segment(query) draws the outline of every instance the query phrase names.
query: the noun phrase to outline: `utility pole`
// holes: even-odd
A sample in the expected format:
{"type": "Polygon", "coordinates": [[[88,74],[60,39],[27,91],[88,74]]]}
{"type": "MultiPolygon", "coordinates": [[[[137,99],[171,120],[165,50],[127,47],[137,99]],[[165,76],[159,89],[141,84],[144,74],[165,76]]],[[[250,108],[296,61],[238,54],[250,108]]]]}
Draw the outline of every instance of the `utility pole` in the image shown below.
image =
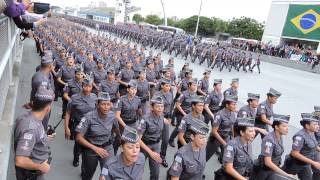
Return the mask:
{"type": "Polygon", "coordinates": [[[198,16],[196,27],[195,33],[194,35],[195,39],[197,37],[198,29],[200,18],[201,11],[202,7],[202,0],[201,0],[200,5],[198,16]]]}
{"type": "Polygon", "coordinates": [[[161,0],[162,7],[164,16],[164,25],[167,26],[167,18],[165,13],[165,9],[164,5],[163,0],[161,0]]]}

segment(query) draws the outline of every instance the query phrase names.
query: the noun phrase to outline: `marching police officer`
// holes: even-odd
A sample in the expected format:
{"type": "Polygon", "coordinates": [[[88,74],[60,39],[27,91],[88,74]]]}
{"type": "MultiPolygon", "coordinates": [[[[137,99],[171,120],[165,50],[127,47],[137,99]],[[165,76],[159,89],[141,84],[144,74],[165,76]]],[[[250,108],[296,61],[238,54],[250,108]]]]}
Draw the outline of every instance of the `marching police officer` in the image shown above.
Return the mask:
{"type": "Polygon", "coordinates": [[[94,83],[93,85],[95,89],[96,93],[97,92],[101,91],[101,87],[100,86],[102,82],[102,81],[106,80],[107,76],[107,70],[103,67],[105,67],[105,63],[104,59],[100,58],[98,58],[96,62],[97,62],[97,67],[93,72],[94,83]]]}
{"type": "Polygon", "coordinates": [[[234,97],[238,98],[238,93],[239,83],[239,79],[237,78],[233,78],[231,83],[231,87],[224,91],[223,96],[224,94],[224,97],[230,96],[234,96],[234,97]]]}
{"type": "Polygon", "coordinates": [[[94,60],[93,54],[92,52],[88,52],[87,55],[87,60],[83,63],[84,71],[86,74],[90,74],[94,72],[96,70],[97,66],[96,62],[94,60]]]}
{"type": "Polygon", "coordinates": [[[164,106],[162,98],[158,96],[154,96],[151,101],[151,111],[142,118],[137,128],[139,134],[141,138],[140,144],[145,155],[145,156],[149,158],[150,176],[150,180],[158,180],[159,178],[160,167],[160,163],[162,163],[162,159],[160,155],[160,148],[161,146],[160,142],[162,135],[165,122],[167,124],[168,124],[167,120],[164,118],[163,114],[164,106]]]}
{"type": "MultiPolygon", "coordinates": [[[[30,105],[32,106],[33,104],[33,100],[39,86],[45,86],[49,89],[50,89],[54,90],[55,86],[54,85],[54,79],[52,74],[53,64],[52,54],[51,51],[48,51],[41,59],[41,61],[40,70],[38,71],[32,76],[31,85],[30,105]]],[[[50,113],[48,113],[42,122],[43,125],[45,130],[47,130],[48,125],[50,117],[50,113]]]]}
{"type": "MultiPolygon", "coordinates": [[[[82,84],[82,90],[80,93],[76,94],[73,95],[67,106],[67,109],[64,121],[65,129],[65,138],[68,139],[75,139],[75,129],[76,127],[84,116],[87,113],[94,110],[96,107],[96,103],[97,97],[95,94],[91,93],[92,91],[93,85],[93,80],[88,74],[83,81],[82,84]]],[[[80,146],[78,142],[75,141],[73,152],[74,157],[73,162],[73,166],[77,167],[79,164],[79,156],[81,152],[80,146]]]]}
{"type": "MultiPolygon", "coordinates": [[[[274,114],[273,110],[273,106],[277,101],[277,100],[281,95],[281,93],[272,88],[271,87],[269,91],[267,94],[267,99],[258,106],[255,122],[255,125],[256,127],[264,129],[268,131],[268,125],[272,125],[272,123],[270,119],[273,115],[274,114]]],[[[263,136],[265,135],[261,134],[261,138],[265,137],[263,136]]]]}
{"type": "Polygon", "coordinates": [[[252,145],[251,143],[255,136],[254,120],[246,118],[237,118],[238,126],[236,130],[239,135],[235,138],[227,143],[224,147],[223,160],[223,165],[219,170],[215,172],[215,180],[246,180],[250,178],[252,173],[253,166],[252,155],[252,145]]]}
{"type": "Polygon", "coordinates": [[[82,145],[82,170],[83,168],[82,177],[83,180],[91,180],[98,164],[99,161],[101,169],[105,163],[107,158],[114,156],[114,152],[112,144],[112,132],[116,132],[119,138],[120,134],[118,123],[115,116],[114,112],[111,111],[112,105],[111,99],[108,93],[101,92],[97,99],[97,109],[93,111],[88,113],[82,118],[80,122],[77,126],[75,131],[77,132],[76,139],[79,144],[82,145]]]}
{"type": "Polygon", "coordinates": [[[139,137],[137,130],[128,126],[126,126],[123,131],[121,139],[122,152],[114,157],[109,158],[102,169],[101,175],[99,180],[112,180],[123,179],[142,180],[144,171],[145,160],[145,156],[140,152],[140,148],[139,137]]]}
{"type": "Polygon", "coordinates": [[[203,74],[204,76],[200,81],[199,79],[197,91],[199,95],[206,96],[207,96],[209,89],[208,91],[209,85],[209,81],[211,70],[208,69],[207,68],[203,74]]]}
{"type": "Polygon", "coordinates": [[[238,112],[238,117],[242,117],[244,118],[246,117],[254,119],[256,118],[256,114],[257,108],[259,104],[260,95],[259,94],[249,93],[248,94],[248,98],[247,102],[248,104],[240,108],[238,112]]]}
{"type": "MultiPolygon", "coordinates": [[[[168,79],[164,79],[164,78],[160,80],[160,82],[161,90],[155,93],[155,96],[158,96],[162,98],[164,107],[164,111],[163,113],[165,118],[170,122],[172,119],[173,107],[174,109],[173,94],[169,91],[171,91],[171,81],[168,79]]],[[[164,124],[162,136],[161,149],[160,155],[162,159],[162,164],[165,168],[168,167],[168,164],[165,158],[166,156],[169,138],[169,124],[164,124]]]]}
{"type": "Polygon", "coordinates": [[[150,87],[149,83],[146,79],[146,71],[144,69],[140,69],[138,72],[137,85],[137,95],[140,99],[141,100],[141,104],[142,114],[146,114],[147,108],[147,101],[149,101],[150,95],[150,87]]]}
{"type": "Polygon", "coordinates": [[[191,141],[190,136],[190,124],[192,120],[196,119],[199,121],[205,122],[204,115],[203,117],[202,113],[204,106],[204,102],[205,98],[202,96],[196,96],[191,98],[191,108],[192,110],[187,115],[182,118],[180,125],[178,129],[179,130],[178,139],[178,148],[190,142],[191,141]]]}
{"type": "Polygon", "coordinates": [[[128,83],[127,90],[127,94],[123,96],[121,96],[115,106],[116,116],[118,121],[122,128],[126,126],[127,125],[131,127],[136,128],[138,119],[142,116],[141,104],[141,100],[137,95],[136,97],[137,88],[137,84],[136,80],[132,80],[128,83]]]}
{"type": "Polygon", "coordinates": [[[112,103],[116,103],[118,100],[120,96],[119,89],[119,84],[115,79],[115,72],[113,68],[112,67],[108,69],[107,70],[107,76],[106,80],[103,80],[100,85],[101,87],[101,91],[103,92],[107,92],[109,94],[112,103]]]}
{"type": "Polygon", "coordinates": [[[191,79],[188,83],[188,89],[182,92],[182,93],[179,97],[176,103],[176,107],[177,111],[176,118],[177,121],[176,126],[174,130],[171,134],[169,140],[169,145],[173,147],[175,146],[174,144],[174,140],[178,134],[179,130],[178,129],[182,118],[191,112],[191,108],[192,98],[198,95],[196,94],[197,88],[197,79],[195,78],[193,79],[191,79]]]}
{"type": "Polygon", "coordinates": [[[205,111],[203,111],[203,114],[205,118],[205,121],[208,125],[209,121],[210,123],[214,117],[214,114],[218,112],[220,110],[220,106],[222,101],[222,96],[221,89],[222,79],[214,79],[213,88],[213,90],[206,96],[205,105],[204,107],[205,111]]]}
{"type": "Polygon", "coordinates": [[[134,71],[132,69],[132,61],[128,60],[127,59],[125,68],[120,71],[118,75],[118,81],[120,84],[119,89],[121,97],[122,96],[126,94],[127,92],[127,88],[128,84],[134,77],[134,71]]]}
{"type": "Polygon", "coordinates": [[[181,147],[175,155],[173,163],[168,171],[168,176],[172,180],[180,179],[183,180],[198,180],[205,179],[203,175],[206,164],[205,155],[206,157],[206,152],[205,147],[207,139],[207,135],[209,131],[209,126],[205,123],[203,121],[199,121],[199,119],[190,119],[189,123],[190,135],[191,141],[187,144],[181,147]]]}
{"type": "Polygon", "coordinates": [[[259,180],[263,179],[274,180],[281,179],[281,175],[282,176],[290,178],[294,178],[293,176],[283,171],[280,167],[282,161],[281,158],[284,151],[283,140],[282,136],[287,135],[289,126],[288,125],[290,118],[290,116],[274,114],[273,119],[273,124],[272,126],[274,130],[264,137],[262,141],[261,148],[262,146],[261,152],[258,158],[254,165],[254,169],[252,177],[253,180],[259,180]]]}
{"type": "Polygon", "coordinates": [[[49,156],[48,142],[47,135],[43,126],[41,122],[44,118],[51,110],[51,104],[53,100],[54,96],[54,92],[46,87],[44,86],[40,86],[35,94],[34,93],[32,110],[24,114],[17,118],[16,123],[14,130],[14,139],[15,161],[16,176],[17,180],[35,179],[40,180],[44,180],[44,174],[49,173],[50,167],[48,160],[49,156]]]}
{"type": "Polygon", "coordinates": [[[315,157],[316,153],[320,151],[319,145],[315,137],[315,133],[319,131],[319,121],[316,116],[311,113],[302,113],[301,115],[302,119],[299,123],[304,127],[293,136],[293,140],[292,149],[290,155],[286,157],[284,165],[282,169],[287,173],[297,175],[300,180],[317,180],[320,178],[317,173],[312,173],[313,169],[318,171],[320,168],[320,162],[316,161],[315,157]]]}
{"type": "MultiPolygon", "coordinates": [[[[209,138],[206,148],[207,152],[206,158],[207,162],[215,152],[216,153],[219,147],[223,150],[223,146],[225,146],[229,140],[230,141],[234,136],[234,125],[236,121],[237,114],[235,113],[236,109],[237,97],[233,96],[226,96],[225,98],[225,102],[224,107],[220,111],[215,114],[213,123],[212,124],[212,131],[209,138]]],[[[220,155],[219,160],[221,163],[222,159],[222,158],[220,155]]],[[[221,154],[222,156],[223,152],[221,154]]]]}

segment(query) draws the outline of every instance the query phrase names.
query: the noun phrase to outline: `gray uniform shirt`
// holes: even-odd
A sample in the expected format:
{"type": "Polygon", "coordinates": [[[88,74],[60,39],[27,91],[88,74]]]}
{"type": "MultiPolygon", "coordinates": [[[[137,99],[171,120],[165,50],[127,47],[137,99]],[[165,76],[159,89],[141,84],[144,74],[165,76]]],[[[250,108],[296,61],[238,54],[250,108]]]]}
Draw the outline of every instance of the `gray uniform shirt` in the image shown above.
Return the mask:
{"type": "Polygon", "coordinates": [[[162,91],[157,91],[155,94],[155,96],[158,96],[162,97],[164,104],[163,103],[164,107],[164,112],[163,112],[165,117],[171,118],[171,116],[173,108],[173,95],[170,91],[166,93],[165,93],[162,91]]]}
{"type": "Polygon", "coordinates": [[[191,113],[191,106],[192,98],[196,96],[197,95],[196,92],[191,92],[188,90],[187,90],[183,92],[182,93],[179,97],[177,101],[181,103],[181,108],[182,108],[184,112],[188,114],[190,111],[191,113]]]}
{"type": "Polygon", "coordinates": [[[99,84],[107,78],[107,71],[104,69],[100,70],[96,69],[93,73],[94,81],[96,84],[99,84]]]}
{"type": "Polygon", "coordinates": [[[273,106],[270,104],[269,104],[267,100],[265,101],[260,104],[259,105],[257,109],[256,120],[256,124],[264,124],[261,120],[261,115],[265,114],[268,119],[270,119],[273,115],[274,114],[273,110],[273,106]]]}
{"type": "Polygon", "coordinates": [[[192,119],[196,119],[200,121],[205,122],[204,116],[201,114],[200,113],[199,117],[194,117],[192,116],[192,112],[189,113],[185,116],[183,117],[179,126],[178,129],[179,132],[184,133],[184,138],[187,143],[189,143],[191,140],[191,131],[190,126],[191,128],[191,123],[192,119]]]}
{"type": "Polygon", "coordinates": [[[303,129],[299,131],[293,136],[293,139],[292,150],[294,150],[298,151],[303,155],[310,159],[315,160],[316,150],[318,143],[316,139],[314,134],[310,134],[304,129],[303,129]]]}
{"type": "Polygon", "coordinates": [[[244,105],[246,106],[241,107],[238,112],[238,117],[248,118],[252,118],[255,119],[256,117],[256,111],[257,113],[256,109],[252,108],[248,105],[244,105]]]}
{"type": "Polygon", "coordinates": [[[234,168],[237,172],[243,176],[248,176],[252,171],[253,166],[252,155],[252,145],[250,144],[243,144],[241,141],[239,136],[234,139],[228,142],[224,149],[223,160],[223,164],[232,163],[234,168]]]}
{"type": "Polygon", "coordinates": [[[141,119],[137,128],[139,134],[142,134],[142,141],[147,144],[152,143],[159,142],[161,138],[162,132],[164,125],[164,117],[162,116],[157,117],[154,113],[150,112],[147,114],[141,119]]]}
{"type": "Polygon", "coordinates": [[[282,165],[281,164],[281,157],[284,151],[283,142],[282,138],[279,140],[278,140],[274,131],[273,131],[263,138],[261,145],[261,153],[259,156],[259,162],[264,162],[264,157],[271,157],[272,162],[278,166],[282,165]]]}
{"type": "Polygon", "coordinates": [[[68,103],[67,108],[70,112],[72,118],[79,122],[84,115],[89,112],[94,110],[96,107],[97,96],[95,94],[91,93],[90,95],[86,96],[85,96],[80,93],[78,94],[76,94],[71,97],[71,102],[68,103]]]}
{"type": "Polygon", "coordinates": [[[117,94],[119,91],[119,83],[116,81],[115,80],[110,82],[109,80],[105,80],[101,82],[101,89],[104,93],[105,92],[109,93],[109,95],[112,101],[116,100],[117,98],[117,94]]]}
{"type": "Polygon", "coordinates": [[[173,163],[169,169],[168,174],[175,177],[181,177],[178,179],[185,180],[197,180],[202,179],[202,177],[206,164],[206,153],[205,148],[201,148],[198,152],[192,150],[192,146],[190,142],[179,149],[175,156],[174,162],[173,163]]]}
{"type": "Polygon", "coordinates": [[[105,144],[106,143],[111,143],[112,139],[112,128],[119,128],[114,112],[110,111],[105,118],[103,118],[99,117],[98,110],[94,110],[94,111],[88,113],[82,118],[80,122],[77,126],[76,128],[76,132],[83,134],[86,140],[90,142],[92,144],[100,146],[105,144]]]}
{"type": "Polygon", "coordinates": [[[215,114],[214,120],[212,124],[212,127],[218,127],[218,132],[221,136],[225,137],[223,136],[231,135],[231,132],[235,122],[236,122],[236,116],[237,116],[235,112],[231,112],[227,110],[224,108],[215,114]]]}
{"type": "Polygon", "coordinates": [[[58,72],[57,77],[60,77],[63,81],[68,83],[69,82],[73,80],[75,76],[75,68],[73,67],[69,67],[65,65],[61,67],[58,72]]]}
{"type": "Polygon", "coordinates": [[[41,120],[36,119],[32,114],[31,112],[28,112],[24,114],[17,118],[14,133],[14,141],[15,155],[18,156],[22,156],[29,157],[33,162],[37,163],[41,163],[48,159],[49,157],[48,143],[47,136],[46,134],[43,126],[41,120]]]}
{"type": "Polygon", "coordinates": [[[33,75],[32,79],[31,86],[31,91],[30,100],[33,101],[33,99],[39,87],[40,86],[44,86],[50,89],[54,90],[54,81],[53,77],[51,73],[47,74],[46,74],[41,71],[38,71],[33,75]]]}
{"type": "Polygon", "coordinates": [[[199,80],[198,85],[198,87],[199,89],[207,94],[208,94],[209,85],[209,81],[203,78],[204,79],[199,80]]]}
{"type": "Polygon", "coordinates": [[[222,93],[218,93],[215,91],[211,91],[207,96],[205,100],[205,104],[208,104],[209,108],[210,109],[212,113],[214,113],[219,110],[221,101],[222,101],[222,93]]]}
{"type": "Polygon", "coordinates": [[[122,69],[118,75],[118,77],[119,77],[121,81],[123,81],[127,83],[132,79],[133,79],[134,75],[134,71],[130,69],[131,70],[125,69],[123,69],[123,71],[122,69]]]}
{"type": "Polygon", "coordinates": [[[140,98],[141,102],[145,102],[147,101],[149,97],[149,93],[150,89],[148,81],[146,80],[143,81],[137,80],[137,93],[136,95],[140,98]]]}
{"type": "Polygon", "coordinates": [[[143,176],[145,161],[145,157],[141,152],[139,155],[138,159],[134,164],[130,166],[126,166],[123,161],[123,153],[119,154],[119,155],[109,158],[108,159],[103,168],[100,176],[104,176],[106,180],[117,180],[121,179],[126,180],[142,180],[143,176]]]}
{"type": "Polygon", "coordinates": [[[132,100],[129,100],[128,95],[123,95],[125,96],[121,96],[116,105],[115,108],[116,111],[120,111],[121,113],[121,117],[125,122],[131,121],[129,122],[134,121],[134,123],[137,119],[138,118],[137,111],[140,107],[141,105],[141,101],[139,97],[138,96],[134,96],[132,100]]]}

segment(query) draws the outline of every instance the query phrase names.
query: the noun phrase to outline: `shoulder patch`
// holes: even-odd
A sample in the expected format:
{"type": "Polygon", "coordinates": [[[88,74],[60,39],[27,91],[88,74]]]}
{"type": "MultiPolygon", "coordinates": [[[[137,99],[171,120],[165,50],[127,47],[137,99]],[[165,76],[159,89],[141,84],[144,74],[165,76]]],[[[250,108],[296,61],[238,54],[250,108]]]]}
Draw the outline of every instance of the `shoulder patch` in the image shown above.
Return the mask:
{"type": "Polygon", "coordinates": [[[33,136],[33,134],[28,133],[24,133],[23,139],[24,138],[26,140],[31,140],[33,136]]]}
{"type": "Polygon", "coordinates": [[[296,135],[295,140],[299,141],[303,138],[301,136],[297,136],[296,135]]]}
{"type": "Polygon", "coordinates": [[[266,142],[266,144],[265,145],[269,147],[273,146],[272,145],[272,143],[270,142],[266,142]]]}
{"type": "Polygon", "coordinates": [[[233,147],[230,145],[228,145],[227,148],[228,151],[233,151],[233,147]]]}
{"type": "Polygon", "coordinates": [[[103,167],[101,174],[106,176],[110,173],[108,173],[108,169],[103,167]]]}
{"type": "Polygon", "coordinates": [[[182,158],[180,156],[176,156],[175,159],[176,162],[181,163],[182,162],[182,158]]]}

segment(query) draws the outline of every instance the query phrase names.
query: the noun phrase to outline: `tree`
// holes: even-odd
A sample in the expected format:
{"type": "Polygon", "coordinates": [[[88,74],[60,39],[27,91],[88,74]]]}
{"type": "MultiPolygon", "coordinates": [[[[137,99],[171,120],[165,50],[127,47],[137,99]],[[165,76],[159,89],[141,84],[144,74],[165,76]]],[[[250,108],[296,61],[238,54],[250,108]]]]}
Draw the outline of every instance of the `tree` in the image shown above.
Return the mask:
{"type": "Polygon", "coordinates": [[[147,15],[145,19],[145,22],[150,24],[159,25],[163,23],[163,21],[159,16],[155,15],[147,15]]]}
{"type": "Polygon", "coordinates": [[[236,37],[243,37],[248,39],[252,39],[261,40],[263,34],[264,26],[264,25],[258,22],[254,19],[253,19],[246,17],[242,17],[240,18],[234,18],[229,22],[228,31],[230,34],[236,37]]]}
{"type": "Polygon", "coordinates": [[[132,20],[136,22],[138,25],[139,23],[144,21],[144,17],[143,19],[142,15],[138,14],[134,14],[132,18],[132,20]]]}
{"type": "MultiPolygon", "coordinates": [[[[215,32],[213,26],[214,25],[212,20],[209,18],[202,16],[200,16],[199,26],[198,29],[198,33],[201,35],[205,36],[209,36],[214,35],[215,32]]],[[[181,28],[185,30],[187,32],[192,34],[195,32],[198,16],[195,15],[183,20],[182,21],[180,27],[181,28]]]]}

